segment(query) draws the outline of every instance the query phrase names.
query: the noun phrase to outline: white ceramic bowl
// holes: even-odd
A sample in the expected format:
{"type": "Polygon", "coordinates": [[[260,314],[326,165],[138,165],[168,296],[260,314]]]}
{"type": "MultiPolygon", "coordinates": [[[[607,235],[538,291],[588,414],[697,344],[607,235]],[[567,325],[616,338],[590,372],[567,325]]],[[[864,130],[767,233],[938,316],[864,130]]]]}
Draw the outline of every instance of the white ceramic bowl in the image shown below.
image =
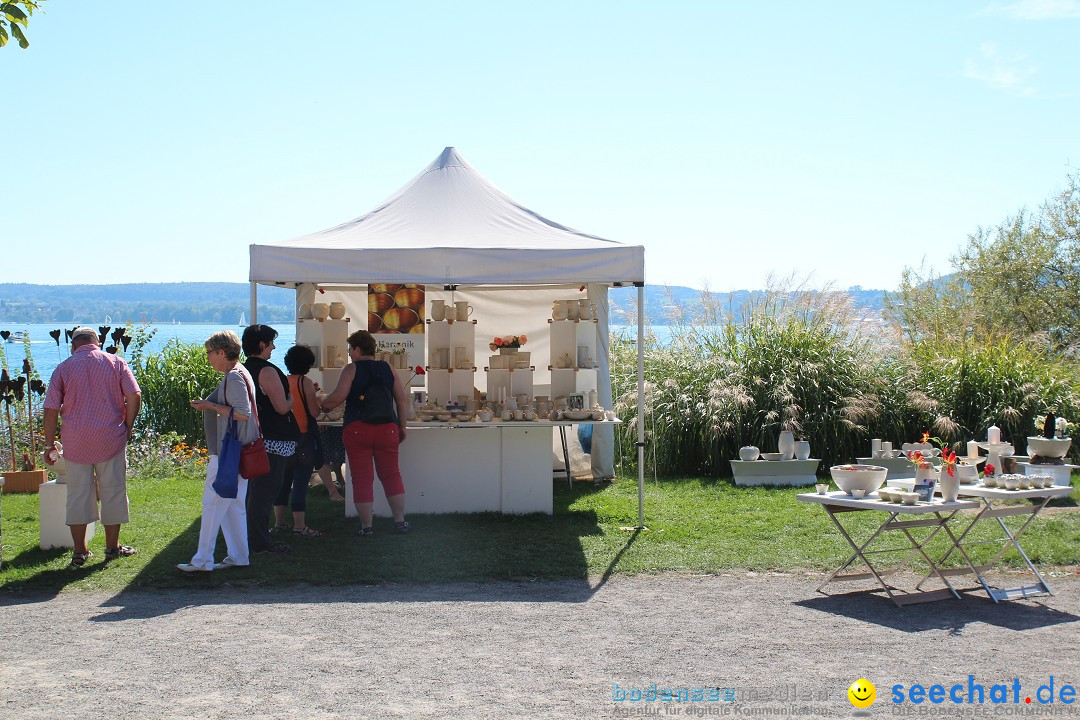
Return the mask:
{"type": "Polygon", "coordinates": [[[860,488],[867,494],[877,491],[884,483],[888,472],[886,468],[872,465],[860,465],[855,464],[834,466],[829,469],[833,480],[840,489],[850,494],[853,489],[860,488]]]}
{"type": "Polygon", "coordinates": [[[324,303],[314,303],[311,307],[311,315],[314,319],[321,320],[328,319],[330,310],[329,305],[324,303]]]}
{"type": "Polygon", "coordinates": [[[893,490],[885,488],[881,488],[877,491],[878,499],[884,502],[892,502],[893,490]]]}
{"type": "Polygon", "coordinates": [[[1071,438],[1056,438],[1034,437],[1027,437],[1029,455],[1036,455],[1047,458],[1064,458],[1071,446],[1071,438]]]}
{"type": "Polygon", "coordinates": [[[740,459],[744,461],[754,461],[758,459],[760,452],[758,448],[754,446],[747,446],[740,448],[739,453],[740,459]]]}
{"type": "Polygon", "coordinates": [[[767,461],[781,461],[784,457],[783,453],[775,452],[777,453],[760,453],[761,458],[767,461]]]}
{"type": "Polygon", "coordinates": [[[905,505],[915,505],[919,498],[919,493],[913,492],[906,492],[902,493],[901,492],[902,502],[905,505]]]}
{"type": "Polygon", "coordinates": [[[984,477],[982,481],[984,486],[989,488],[993,488],[997,486],[997,480],[992,476],[987,476],[989,477],[984,477]]]}

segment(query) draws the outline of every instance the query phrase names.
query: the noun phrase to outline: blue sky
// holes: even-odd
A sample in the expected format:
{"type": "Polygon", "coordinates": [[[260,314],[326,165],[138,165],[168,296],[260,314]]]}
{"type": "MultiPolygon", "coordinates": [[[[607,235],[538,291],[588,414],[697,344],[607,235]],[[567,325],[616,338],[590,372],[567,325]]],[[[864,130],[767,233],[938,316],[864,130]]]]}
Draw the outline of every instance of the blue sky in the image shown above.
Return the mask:
{"type": "Polygon", "coordinates": [[[105,4],[48,0],[29,25],[30,50],[10,44],[0,52],[6,87],[0,105],[7,130],[3,161],[2,282],[93,283],[247,280],[247,245],[304,235],[364,214],[398,189],[450,145],[507,194],[553,220],[591,234],[646,247],[647,281],[724,290],[765,287],[768,277],[795,274],[816,286],[894,288],[905,265],[943,266],[978,226],[993,226],[1024,207],[1034,209],[1061,188],[1080,163],[1080,2],[1073,0],[910,2],[458,2],[366,3],[331,0],[311,5],[235,0],[203,7],[125,0],[105,4]]]}

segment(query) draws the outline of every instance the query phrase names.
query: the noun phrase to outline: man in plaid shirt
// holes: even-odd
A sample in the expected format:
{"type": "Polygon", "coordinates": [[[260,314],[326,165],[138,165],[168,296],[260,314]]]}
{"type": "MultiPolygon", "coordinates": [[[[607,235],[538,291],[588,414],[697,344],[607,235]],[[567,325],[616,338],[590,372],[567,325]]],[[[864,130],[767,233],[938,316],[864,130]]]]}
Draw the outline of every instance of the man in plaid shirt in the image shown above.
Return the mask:
{"type": "Polygon", "coordinates": [[[86,530],[88,524],[99,520],[98,505],[100,500],[100,518],[105,530],[106,560],[134,555],[137,549],[119,544],[120,524],[130,521],[126,483],[126,448],[141,401],[141,391],[125,360],[100,350],[97,332],[90,327],[78,327],[72,335],[72,356],[56,367],[46,393],[44,419],[45,448],[53,447],[59,418],[63,419],[62,433],[67,484],[66,520],[73,538],[72,565],[81,566],[93,555],[86,546],[86,530]]]}

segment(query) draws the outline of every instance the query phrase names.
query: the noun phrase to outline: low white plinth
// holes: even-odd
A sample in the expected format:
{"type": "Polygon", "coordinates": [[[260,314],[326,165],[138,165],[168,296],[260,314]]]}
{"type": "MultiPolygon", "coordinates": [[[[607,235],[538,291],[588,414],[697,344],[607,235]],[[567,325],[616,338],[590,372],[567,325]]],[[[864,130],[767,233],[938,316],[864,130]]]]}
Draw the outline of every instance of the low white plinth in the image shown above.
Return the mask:
{"type": "Polygon", "coordinates": [[[1054,480],[1054,486],[1071,486],[1071,473],[1080,466],[1067,464],[1063,465],[1042,465],[1032,464],[1028,462],[1018,462],[1017,465],[1023,468],[1023,473],[1028,476],[1037,475],[1050,475],[1054,480]]]}
{"type": "MultiPolygon", "coordinates": [[[[552,423],[509,422],[498,424],[464,423],[459,425],[437,424],[409,424],[406,441],[400,446],[399,463],[406,495],[405,508],[406,516],[417,513],[494,512],[517,514],[538,512],[551,515],[553,511],[552,423]]],[[[381,516],[391,515],[381,484],[376,478],[374,485],[374,514],[381,516]]],[[[346,462],[346,516],[355,517],[351,484],[351,469],[346,462]]]]}
{"type": "MultiPolygon", "coordinates": [[[[39,505],[40,549],[47,549],[59,547],[72,548],[73,544],[70,528],[66,524],[66,507],[67,485],[52,480],[39,485],[39,505]]],[[[86,541],[88,544],[94,536],[96,528],[96,523],[88,523],[86,533],[86,541]]]]}
{"type": "Polygon", "coordinates": [[[736,486],[776,485],[783,486],[808,486],[816,484],[818,480],[815,474],[820,463],[820,459],[807,459],[809,460],[753,461],[730,460],[730,462],[736,486]]]}

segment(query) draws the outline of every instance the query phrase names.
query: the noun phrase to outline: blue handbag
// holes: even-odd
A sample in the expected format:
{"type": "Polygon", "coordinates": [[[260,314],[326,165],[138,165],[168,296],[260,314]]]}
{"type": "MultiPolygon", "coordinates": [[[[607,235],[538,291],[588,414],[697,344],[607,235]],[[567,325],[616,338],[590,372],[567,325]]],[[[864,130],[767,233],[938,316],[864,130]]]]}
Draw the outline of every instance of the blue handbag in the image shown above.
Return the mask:
{"type": "Polygon", "coordinates": [[[231,407],[226,432],[222,442],[218,458],[217,472],[212,487],[220,497],[228,499],[237,499],[240,460],[242,445],[238,437],[237,424],[234,415],[234,411],[231,407]]]}

